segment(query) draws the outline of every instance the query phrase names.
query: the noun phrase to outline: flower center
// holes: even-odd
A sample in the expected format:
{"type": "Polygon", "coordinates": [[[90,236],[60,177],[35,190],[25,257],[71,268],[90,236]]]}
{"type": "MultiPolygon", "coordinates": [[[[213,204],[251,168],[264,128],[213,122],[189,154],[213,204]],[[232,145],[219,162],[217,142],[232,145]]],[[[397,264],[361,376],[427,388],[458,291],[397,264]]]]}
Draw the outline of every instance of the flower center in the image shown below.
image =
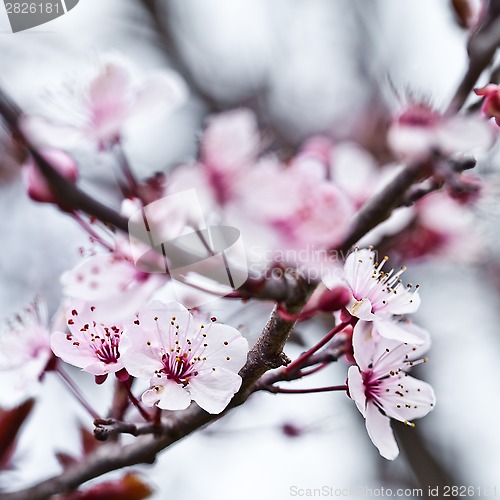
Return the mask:
{"type": "Polygon", "coordinates": [[[397,122],[401,125],[420,127],[431,127],[437,124],[440,120],[439,114],[434,111],[423,105],[418,105],[406,110],[400,116],[397,122]]]}
{"type": "Polygon", "coordinates": [[[94,348],[97,358],[105,364],[117,363],[120,356],[119,349],[120,334],[118,329],[112,333],[108,328],[104,328],[106,333],[104,338],[97,335],[93,336],[94,348]]]}
{"type": "Polygon", "coordinates": [[[194,370],[194,364],[190,362],[187,353],[167,353],[162,356],[163,367],[160,371],[168,377],[166,378],[172,380],[177,383],[185,385],[188,383],[190,377],[197,374],[194,370]]]}
{"type": "Polygon", "coordinates": [[[362,373],[365,390],[365,395],[368,401],[378,400],[378,396],[380,395],[381,391],[381,379],[376,376],[372,369],[362,373]]]}

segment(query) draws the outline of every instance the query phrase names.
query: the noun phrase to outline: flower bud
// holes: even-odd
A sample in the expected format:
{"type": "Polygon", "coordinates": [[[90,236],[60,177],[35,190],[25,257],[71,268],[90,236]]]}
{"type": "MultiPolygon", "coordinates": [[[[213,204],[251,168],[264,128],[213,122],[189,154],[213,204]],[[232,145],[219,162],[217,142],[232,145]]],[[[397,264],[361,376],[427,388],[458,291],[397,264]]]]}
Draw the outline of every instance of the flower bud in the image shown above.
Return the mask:
{"type": "Polygon", "coordinates": [[[318,309],[327,312],[331,312],[339,310],[346,306],[350,302],[351,298],[351,294],[347,287],[343,286],[338,286],[330,290],[325,290],[319,299],[318,304],[318,309]]]}
{"type": "MultiPolygon", "coordinates": [[[[54,203],[58,203],[57,197],[52,188],[39,168],[35,160],[31,157],[24,165],[24,176],[27,192],[31,199],[39,202],[54,203]]],[[[50,148],[45,148],[40,151],[41,156],[60,174],[70,182],[75,183],[78,177],[78,169],[77,165],[71,156],[61,150],[50,148]]]]}
{"type": "Polygon", "coordinates": [[[490,83],[484,87],[474,90],[477,95],[484,97],[482,108],[482,112],[490,117],[494,117],[497,125],[500,125],[500,86],[495,84],[490,83]]]}

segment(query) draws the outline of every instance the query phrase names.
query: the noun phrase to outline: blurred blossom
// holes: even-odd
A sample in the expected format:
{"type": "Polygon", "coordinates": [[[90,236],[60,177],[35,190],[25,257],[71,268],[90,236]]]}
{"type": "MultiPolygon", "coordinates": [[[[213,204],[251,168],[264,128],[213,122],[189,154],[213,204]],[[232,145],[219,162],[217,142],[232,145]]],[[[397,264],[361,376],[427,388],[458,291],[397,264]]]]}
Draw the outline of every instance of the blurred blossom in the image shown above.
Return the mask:
{"type": "MultiPolygon", "coordinates": [[[[101,321],[119,322],[133,316],[147,301],[156,290],[166,283],[168,275],[162,274],[148,273],[137,268],[131,256],[128,241],[124,238],[116,238],[114,248],[108,251],[105,250],[86,257],[72,269],[62,273],[60,280],[63,287],[63,294],[69,301],[74,300],[89,302],[99,306],[98,314],[101,321]]],[[[160,258],[159,254],[151,252],[153,256],[160,258]]]]}
{"type": "Polygon", "coordinates": [[[245,171],[251,168],[261,150],[259,132],[257,125],[256,118],[250,110],[240,109],[216,115],[210,119],[201,143],[201,161],[204,171],[208,177],[208,181],[214,192],[217,200],[222,206],[233,194],[233,187],[239,176],[244,175],[245,171]]]}
{"type": "Polygon", "coordinates": [[[393,239],[392,249],[404,259],[418,259],[434,257],[441,257],[459,262],[471,261],[481,251],[482,245],[478,228],[474,221],[474,217],[470,208],[455,200],[443,192],[437,192],[425,197],[417,203],[413,209],[413,218],[409,225],[393,239]]]}
{"type": "MultiPolygon", "coordinates": [[[[435,402],[434,391],[430,385],[408,375],[406,370],[426,359],[415,360],[423,351],[410,344],[403,344],[380,336],[375,325],[361,321],[354,327],[353,338],[354,356],[357,366],[350,366],[348,373],[348,386],[350,395],[354,400],[359,410],[366,419],[366,427],[370,438],[384,458],[392,460],[400,453],[390,426],[390,417],[403,422],[407,425],[414,426],[412,420],[426,415],[433,409],[435,402]]],[[[425,345],[429,348],[429,337],[426,333],[425,345]]]]}
{"type": "Polygon", "coordinates": [[[445,156],[467,153],[477,150],[482,151],[489,149],[493,145],[494,133],[487,123],[474,115],[454,115],[450,117],[443,116],[426,105],[422,104],[414,104],[400,114],[390,127],[388,134],[388,142],[395,155],[404,161],[411,163],[425,161],[430,158],[432,154],[439,153],[445,156]]]}
{"type": "Polygon", "coordinates": [[[214,322],[204,325],[194,318],[191,313],[180,304],[173,302],[165,304],[157,301],[140,311],[135,321],[127,325],[122,340],[122,360],[130,375],[150,381],[150,388],[142,396],[143,402],[151,407],[155,405],[163,409],[178,410],[187,408],[192,400],[209,413],[221,413],[241,386],[241,378],[237,373],[246,361],[248,344],[238,331],[232,327],[214,322]]]}
{"type": "MultiPolygon", "coordinates": [[[[318,266],[320,253],[339,244],[348,231],[354,210],[354,204],[339,186],[329,179],[328,167],[312,148],[305,148],[286,164],[273,155],[258,156],[262,147],[255,117],[249,110],[240,109],[235,111],[223,113],[211,119],[201,141],[201,158],[197,164],[179,166],[167,180],[166,193],[170,195],[188,189],[195,189],[204,208],[207,221],[223,221],[241,230],[250,258],[254,255],[268,267],[274,260],[263,257],[269,252],[290,250],[297,252],[296,257],[286,263],[305,268],[318,266]],[[305,259],[297,258],[298,252],[306,249],[311,250],[305,259]]],[[[327,147],[322,149],[328,157],[327,147]]]]}
{"type": "Polygon", "coordinates": [[[58,94],[54,100],[53,115],[47,117],[29,116],[24,119],[23,129],[35,144],[48,144],[61,147],[66,146],[81,147],[94,143],[101,150],[107,149],[122,139],[128,123],[139,120],[147,123],[158,113],[171,111],[185,101],[187,92],[184,82],[178,74],[170,70],[163,70],[147,78],[135,76],[136,71],[127,60],[115,54],[101,56],[100,65],[91,76],[66,86],[65,91],[58,94]]]}
{"type": "Polygon", "coordinates": [[[37,299],[34,303],[25,308],[21,313],[10,319],[4,321],[0,326],[0,381],[1,385],[0,398],[0,406],[12,407],[21,403],[37,393],[39,383],[48,365],[52,355],[50,348],[50,334],[47,310],[45,304],[41,299],[37,299]]]}
{"type": "Polygon", "coordinates": [[[483,103],[481,109],[484,114],[488,117],[493,117],[498,126],[500,123],[500,86],[496,84],[488,84],[487,86],[480,88],[474,90],[476,94],[483,97],[483,103]]]}

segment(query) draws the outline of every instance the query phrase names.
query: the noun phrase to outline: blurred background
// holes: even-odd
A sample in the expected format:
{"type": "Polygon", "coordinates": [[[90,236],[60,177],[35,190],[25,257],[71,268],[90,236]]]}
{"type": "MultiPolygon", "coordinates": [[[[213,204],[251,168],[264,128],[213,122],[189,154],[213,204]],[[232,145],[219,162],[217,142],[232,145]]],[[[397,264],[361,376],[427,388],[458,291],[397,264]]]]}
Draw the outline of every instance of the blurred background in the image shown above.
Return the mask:
{"type": "MultiPolygon", "coordinates": [[[[467,66],[467,31],[459,26],[448,0],[198,0],[81,0],[74,10],[49,24],[12,35],[4,8],[0,8],[0,82],[25,111],[38,114],[52,105],[46,94],[59,88],[61,80],[76,75],[102,52],[120,52],[132,60],[142,73],[169,66],[182,74],[191,89],[188,103],[166,119],[127,137],[125,147],[135,172],[142,178],[191,158],[195,154],[201,126],[208,115],[239,106],[254,109],[271,148],[294,151],[309,136],[322,133],[337,141],[357,141],[381,162],[390,159],[382,138],[390,120],[412,96],[444,109],[467,66]]],[[[500,489],[500,434],[495,421],[500,409],[500,336],[500,276],[498,186],[498,159],[494,148],[478,165],[488,194],[471,212],[480,248],[472,257],[460,259],[461,245],[467,246],[467,231],[452,257],[428,257],[411,264],[409,281],[421,283],[422,306],[415,320],[434,336],[428,364],[417,374],[434,386],[438,402],[435,410],[412,430],[396,425],[402,452],[395,462],[384,461],[370,442],[357,409],[343,394],[255,395],[242,408],[164,452],[154,466],[133,468],[143,471],[156,491],[154,498],[219,500],[224,499],[290,499],[291,488],[346,488],[363,485],[373,488],[414,488],[450,484],[500,489]]],[[[0,317],[7,317],[41,293],[54,313],[60,298],[59,274],[79,261],[78,247],[88,240],[76,223],[53,207],[34,204],[25,194],[18,165],[3,131],[0,167],[0,317]]],[[[16,469],[6,475],[1,483],[12,488],[40,480],[60,470],[52,451],[75,452],[79,424],[89,425],[88,419],[49,373],[16,451],[16,469]]],[[[84,188],[104,202],[117,208],[120,197],[114,171],[105,163],[83,154],[79,158],[84,188]]],[[[267,304],[251,304],[243,310],[223,302],[213,305],[218,318],[240,327],[249,338],[256,338],[272,307],[267,304]]],[[[72,372],[104,412],[111,386],[94,387],[92,377],[72,372]]],[[[344,384],[346,366],[340,362],[303,384],[344,384]]],[[[324,330],[321,318],[298,328],[307,345],[324,330]]],[[[286,352],[292,358],[304,348],[292,342],[286,352]]]]}

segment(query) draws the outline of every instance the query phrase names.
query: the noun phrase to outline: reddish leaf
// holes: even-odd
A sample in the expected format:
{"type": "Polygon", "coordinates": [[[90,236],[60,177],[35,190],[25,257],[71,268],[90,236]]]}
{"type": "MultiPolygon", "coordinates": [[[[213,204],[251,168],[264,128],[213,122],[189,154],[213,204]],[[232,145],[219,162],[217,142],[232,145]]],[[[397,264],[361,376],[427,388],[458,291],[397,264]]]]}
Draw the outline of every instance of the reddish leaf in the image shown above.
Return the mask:
{"type": "Polygon", "coordinates": [[[62,452],[57,452],[56,451],[55,456],[59,463],[63,468],[64,469],[66,469],[74,465],[79,462],[79,460],[72,456],[66,453],[62,452]]]}
{"type": "Polygon", "coordinates": [[[65,500],[141,500],[150,497],[152,493],[152,489],[143,482],[136,473],[128,473],[120,479],[101,483],[91,487],[83,491],[78,491],[64,497],[65,500]]]}
{"type": "Polygon", "coordinates": [[[81,440],[82,446],[83,456],[89,455],[95,451],[98,447],[102,445],[102,442],[98,441],[94,436],[93,432],[89,431],[82,426],[80,429],[81,440]]]}
{"type": "Polygon", "coordinates": [[[29,415],[34,405],[34,399],[30,399],[15,409],[6,411],[0,410],[0,470],[7,468],[15,448],[15,442],[19,432],[24,422],[29,415]]]}

